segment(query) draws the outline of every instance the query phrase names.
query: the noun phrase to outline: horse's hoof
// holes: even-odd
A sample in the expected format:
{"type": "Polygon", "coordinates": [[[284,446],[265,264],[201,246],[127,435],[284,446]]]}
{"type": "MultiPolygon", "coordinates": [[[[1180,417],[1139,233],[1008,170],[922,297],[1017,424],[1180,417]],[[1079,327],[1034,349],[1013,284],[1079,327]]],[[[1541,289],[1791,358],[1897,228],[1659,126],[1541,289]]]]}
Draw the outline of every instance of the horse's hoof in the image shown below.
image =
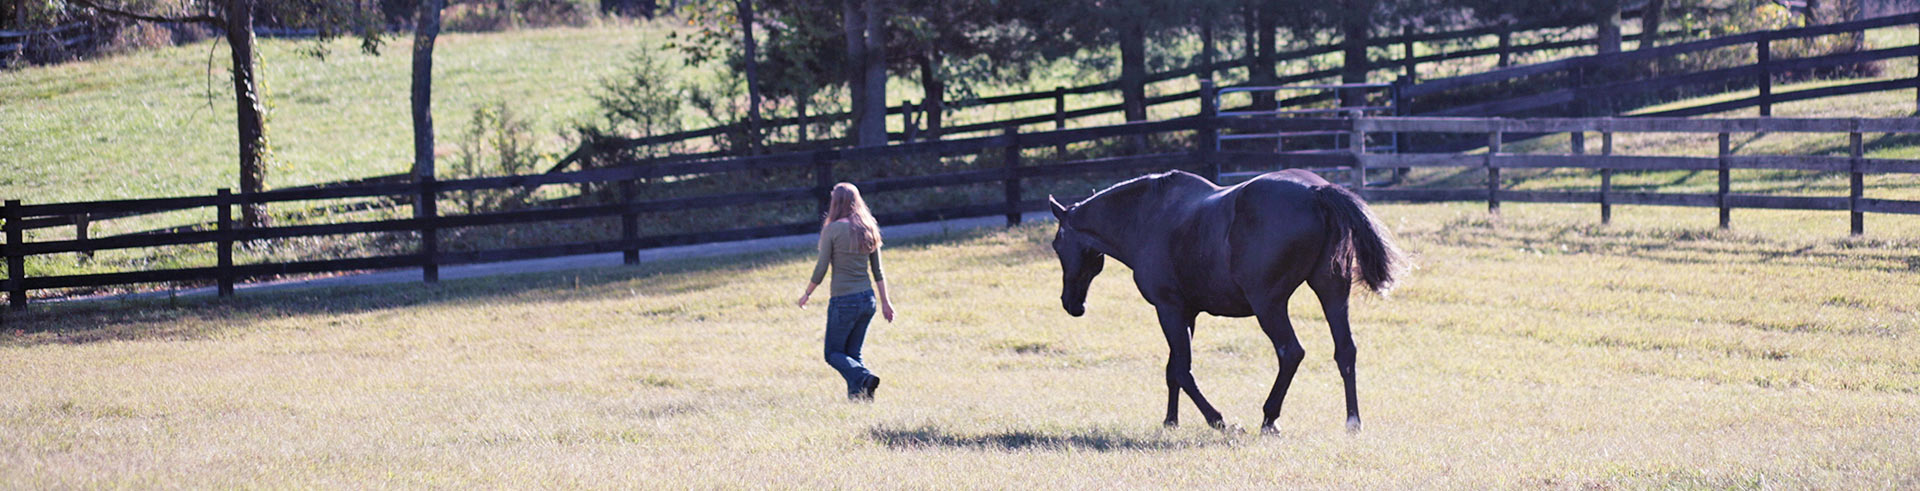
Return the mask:
{"type": "Polygon", "coordinates": [[[1264,436],[1272,436],[1276,437],[1280,436],[1279,430],[1275,427],[1271,425],[1264,425],[1260,427],[1260,433],[1264,436]]]}
{"type": "Polygon", "coordinates": [[[1226,423],[1224,420],[1211,422],[1208,424],[1213,428],[1226,434],[1243,434],[1244,430],[1238,426],[1226,423]]]}
{"type": "Polygon", "coordinates": [[[1171,429],[1172,428],[1177,428],[1179,425],[1178,421],[1170,419],[1163,421],[1163,427],[1171,429]]]}
{"type": "Polygon", "coordinates": [[[1361,420],[1356,416],[1347,418],[1346,426],[1349,433],[1356,433],[1360,432],[1362,425],[1361,420]]]}

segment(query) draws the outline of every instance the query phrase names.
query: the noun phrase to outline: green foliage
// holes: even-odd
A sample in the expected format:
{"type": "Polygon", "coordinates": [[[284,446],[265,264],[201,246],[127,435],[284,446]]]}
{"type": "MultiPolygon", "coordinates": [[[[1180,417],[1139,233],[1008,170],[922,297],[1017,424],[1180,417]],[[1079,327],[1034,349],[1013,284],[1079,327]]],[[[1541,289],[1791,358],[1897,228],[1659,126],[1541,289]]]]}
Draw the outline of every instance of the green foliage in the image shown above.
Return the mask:
{"type": "Polygon", "coordinates": [[[597,18],[597,10],[587,0],[476,0],[463,2],[450,2],[443,16],[443,29],[454,32],[487,32],[530,27],[565,26],[579,26],[588,24],[597,18]]]}
{"type": "Polygon", "coordinates": [[[599,84],[600,89],[592,97],[606,121],[605,128],[589,129],[599,134],[616,133],[645,137],[678,131],[682,128],[681,115],[687,102],[689,89],[677,70],[661,57],[658,50],[642,48],[628,56],[626,66],[619,73],[601,80],[599,84]]]}
{"type": "MultiPolygon", "coordinates": [[[[532,125],[518,114],[504,100],[476,107],[465,131],[458,136],[458,150],[448,169],[450,179],[527,174],[535,171],[545,158],[534,147],[532,125]]],[[[468,213],[517,208],[526,204],[526,193],[511,188],[482,190],[460,191],[451,193],[454,203],[468,213]]]]}

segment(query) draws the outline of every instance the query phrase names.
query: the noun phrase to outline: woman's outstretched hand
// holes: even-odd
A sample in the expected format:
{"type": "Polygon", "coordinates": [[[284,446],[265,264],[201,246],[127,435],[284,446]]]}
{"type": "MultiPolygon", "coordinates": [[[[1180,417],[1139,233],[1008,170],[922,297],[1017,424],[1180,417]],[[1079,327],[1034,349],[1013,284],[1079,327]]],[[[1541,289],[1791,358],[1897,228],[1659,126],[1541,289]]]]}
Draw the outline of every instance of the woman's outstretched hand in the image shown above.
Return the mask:
{"type": "Polygon", "coordinates": [[[894,321],[895,315],[894,309],[890,302],[882,304],[882,312],[884,319],[890,323],[894,321]]]}
{"type": "Polygon", "coordinates": [[[800,296],[796,302],[796,306],[800,308],[804,309],[809,300],[810,295],[804,294],[800,296]]]}

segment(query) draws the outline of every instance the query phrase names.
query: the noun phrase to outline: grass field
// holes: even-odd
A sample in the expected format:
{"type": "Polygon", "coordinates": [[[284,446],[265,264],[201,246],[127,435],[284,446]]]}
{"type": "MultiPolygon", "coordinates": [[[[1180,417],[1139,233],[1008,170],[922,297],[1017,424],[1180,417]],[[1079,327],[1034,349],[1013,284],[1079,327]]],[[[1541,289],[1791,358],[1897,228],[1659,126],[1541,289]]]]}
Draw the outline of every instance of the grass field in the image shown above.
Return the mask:
{"type": "MultiPolygon", "coordinates": [[[[1365,431],[1346,434],[1329,339],[1310,292],[1294,297],[1293,314],[1309,353],[1275,436],[1225,435],[1203,427],[1189,404],[1184,428],[1161,430],[1165,344],[1120,264],[1096,280],[1084,319],[1061,312],[1050,223],[892,244],[887,263],[901,318],[873,329],[866,358],[887,381],[873,405],[844,402],[837,377],[818,358],[823,311],[791,307],[811,262],[803,251],[472,281],[131,304],[46,305],[8,320],[0,357],[0,487],[247,486],[993,487],[1513,487],[1912,488],[1920,481],[1920,304],[1920,225],[1908,220],[1871,224],[1872,238],[1854,239],[1804,225],[1834,214],[1743,212],[1738,232],[1711,231],[1711,211],[1624,207],[1611,227],[1595,226],[1590,206],[1508,205],[1502,218],[1464,204],[1378,206],[1420,266],[1392,297],[1361,296],[1354,307],[1365,431]]],[[[1275,366],[1270,346],[1251,320],[1201,318],[1196,341],[1196,377],[1232,423],[1254,426],[1275,366]]]]}

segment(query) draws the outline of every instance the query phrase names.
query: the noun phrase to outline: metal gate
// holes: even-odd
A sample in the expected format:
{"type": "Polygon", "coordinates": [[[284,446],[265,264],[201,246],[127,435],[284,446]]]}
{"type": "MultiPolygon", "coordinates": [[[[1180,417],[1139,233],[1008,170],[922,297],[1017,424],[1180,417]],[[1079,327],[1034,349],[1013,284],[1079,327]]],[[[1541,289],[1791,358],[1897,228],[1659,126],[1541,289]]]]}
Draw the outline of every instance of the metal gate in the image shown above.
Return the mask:
{"type": "MultiPolygon", "coordinates": [[[[1262,118],[1357,118],[1372,116],[1395,116],[1400,114],[1399,85],[1383,83],[1279,86],[1246,86],[1221,88],[1216,93],[1213,105],[1223,109],[1217,114],[1221,117],[1262,118]],[[1272,93],[1276,108],[1268,110],[1255,110],[1250,105],[1228,111],[1223,104],[1227,95],[1234,93],[1272,93]],[[1355,106],[1338,106],[1342,91],[1359,91],[1362,104],[1355,106]],[[1329,101],[1335,102],[1331,107],[1321,104],[1329,101]],[[1287,98],[1286,94],[1303,94],[1287,98]]],[[[1287,132],[1221,134],[1215,144],[1215,151],[1222,150],[1231,142],[1272,140],[1271,149],[1276,154],[1314,154],[1350,152],[1347,131],[1295,131],[1287,132]]],[[[1398,134],[1376,135],[1365,146],[1370,152],[1397,153],[1400,143],[1398,134]]],[[[1256,176],[1267,171],[1224,172],[1220,177],[1223,182],[1256,176]]],[[[1317,173],[1353,173],[1352,167],[1306,168],[1317,173]]],[[[1243,149],[1248,145],[1235,144],[1243,149]]]]}

